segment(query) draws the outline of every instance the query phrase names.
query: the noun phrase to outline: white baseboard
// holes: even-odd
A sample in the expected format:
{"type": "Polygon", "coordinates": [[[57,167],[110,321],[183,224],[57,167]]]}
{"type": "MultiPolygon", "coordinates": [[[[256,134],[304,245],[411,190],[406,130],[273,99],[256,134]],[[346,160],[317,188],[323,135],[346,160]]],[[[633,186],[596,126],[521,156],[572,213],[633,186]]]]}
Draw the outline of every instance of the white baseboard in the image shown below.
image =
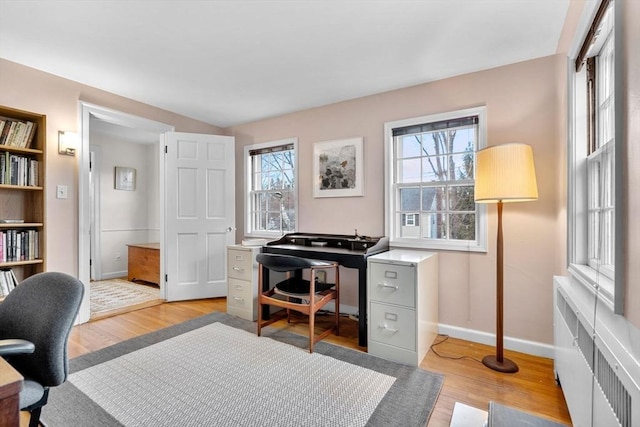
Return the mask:
{"type": "MultiPolygon", "coordinates": [[[[504,336],[503,340],[504,348],[510,350],[521,352],[541,357],[554,358],[554,347],[551,345],[504,336]]],[[[488,345],[495,346],[495,334],[443,324],[439,324],[439,333],[447,335],[451,337],[488,345]]]]}
{"type": "Polygon", "coordinates": [[[107,280],[124,277],[127,277],[128,273],[126,270],[124,271],[104,273],[103,273],[101,278],[97,280],[107,280]]]}

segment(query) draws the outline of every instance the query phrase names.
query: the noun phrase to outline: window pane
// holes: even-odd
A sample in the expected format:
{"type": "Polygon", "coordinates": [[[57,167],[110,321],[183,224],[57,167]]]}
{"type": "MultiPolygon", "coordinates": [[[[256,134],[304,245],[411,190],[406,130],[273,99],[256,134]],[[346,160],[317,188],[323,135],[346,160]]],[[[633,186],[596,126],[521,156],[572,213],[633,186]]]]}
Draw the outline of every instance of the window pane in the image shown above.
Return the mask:
{"type": "Polygon", "coordinates": [[[440,211],[444,210],[446,205],[445,196],[445,187],[439,186],[435,187],[422,187],[422,211],[440,211]]]}
{"type": "Polygon", "coordinates": [[[280,216],[279,212],[277,213],[268,213],[267,216],[267,230],[272,231],[277,231],[281,230],[280,216]]]}
{"type": "Polygon", "coordinates": [[[398,165],[397,170],[398,171],[397,182],[401,183],[420,182],[421,166],[421,160],[419,159],[403,160],[398,161],[398,165]]]}
{"type": "Polygon", "coordinates": [[[457,130],[453,138],[451,146],[451,153],[460,153],[464,152],[469,151],[473,152],[473,148],[475,145],[476,135],[475,127],[470,127],[466,128],[462,128],[457,130]]]}
{"type": "Polygon", "coordinates": [[[422,224],[421,228],[422,230],[422,237],[432,239],[442,239],[446,238],[446,215],[441,213],[424,213],[421,220],[422,224]]]}
{"type": "Polygon", "coordinates": [[[474,186],[470,185],[467,186],[455,186],[449,188],[449,210],[454,211],[475,211],[474,186]]]}
{"type": "Polygon", "coordinates": [[[450,238],[457,240],[475,240],[475,214],[450,214],[451,234],[450,238]]]}
{"type": "Polygon", "coordinates": [[[448,156],[435,156],[433,157],[426,157],[422,159],[422,181],[427,182],[444,181],[449,180],[448,175],[449,166],[448,163],[448,156]]]}
{"type": "Polygon", "coordinates": [[[400,144],[398,144],[398,152],[397,154],[398,158],[416,157],[421,155],[421,148],[420,135],[407,135],[400,138],[400,144]]]}
{"type": "Polygon", "coordinates": [[[400,189],[400,210],[405,211],[420,211],[420,191],[417,187],[415,188],[404,188],[400,189]]]}
{"type": "Polygon", "coordinates": [[[294,186],[294,171],[292,170],[287,170],[283,172],[283,187],[281,188],[288,189],[292,189],[294,186]]]}
{"type": "Polygon", "coordinates": [[[449,147],[449,141],[451,136],[451,131],[439,131],[437,132],[433,132],[425,133],[423,137],[423,146],[425,151],[424,155],[428,155],[433,156],[446,154],[450,152],[449,147]]]}
{"type": "Polygon", "coordinates": [[[415,221],[418,214],[414,213],[408,214],[402,213],[404,214],[399,214],[398,220],[400,225],[400,237],[414,239],[418,239],[420,236],[420,230],[419,221],[415,221]],[[409,218],[413,218],[413,222],[409,218]]]}
{"type": "Polygon", "coordinates": [[[462,180],[473,179],[474,175],[474,158],[473,153],[466,153],[462,154],[451,155],[451,161],[450,166],[454,172],[451,175],[450,180],[462,180]]]}

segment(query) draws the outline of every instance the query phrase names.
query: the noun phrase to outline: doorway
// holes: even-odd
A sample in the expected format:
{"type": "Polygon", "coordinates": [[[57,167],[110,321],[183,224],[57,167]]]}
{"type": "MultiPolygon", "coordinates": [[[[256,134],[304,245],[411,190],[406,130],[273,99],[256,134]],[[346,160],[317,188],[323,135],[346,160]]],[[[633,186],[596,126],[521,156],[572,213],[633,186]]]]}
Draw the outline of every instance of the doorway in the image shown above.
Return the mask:
{"type": "Polygon", "coordinates": [[[160,151],[160,135],[173,130],[172,126],[80,102],[82,143],[79,170],[79,277],[86,287],[85,297],[77,321],[84,322],[105,315],[94,310],[100,289],[107,289],[106,293],[101,292],[99,298],[104,304],[108,315],[159,303],[165,299],[162,283],[158,283],[155,292],[156,297],[148,297],[150,285],[137,283],[128,278],[127,255],[127,243],[146,243],[159,240],[160,220],[159,173],[161,158],[160,151]],[[136,184],[134,188],[116,189],[116,166],[136,171],[136,184]],[[118,308],[117,299],[124,303],[118,308]]]}

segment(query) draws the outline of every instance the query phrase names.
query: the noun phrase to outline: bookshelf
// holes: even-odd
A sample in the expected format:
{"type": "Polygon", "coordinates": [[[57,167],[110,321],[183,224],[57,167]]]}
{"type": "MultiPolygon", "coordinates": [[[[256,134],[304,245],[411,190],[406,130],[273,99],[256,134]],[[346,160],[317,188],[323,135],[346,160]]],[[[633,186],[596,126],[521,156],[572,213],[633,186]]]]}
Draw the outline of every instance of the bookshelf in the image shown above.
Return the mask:
{"type": "MultiPolygon", "coordinates": [[[[34,274],[45,271],[46,266],[45,243],[45,180],[46,152],[46,115],[24,111],[0,105],[0,125],[4,124],[0,137],[0,158],[4,158],[0,164],[0,232],[2,236],[2,256],[0,256],[0,270],[12,270],[19,282],[34,274]],[[18,125],[13,125],[14,137],[8,140],[7,122],[10,126],[15,122],[22,122],[18,125]]],[[[4,298],[0,294],[0,301],[4,298]]]]}

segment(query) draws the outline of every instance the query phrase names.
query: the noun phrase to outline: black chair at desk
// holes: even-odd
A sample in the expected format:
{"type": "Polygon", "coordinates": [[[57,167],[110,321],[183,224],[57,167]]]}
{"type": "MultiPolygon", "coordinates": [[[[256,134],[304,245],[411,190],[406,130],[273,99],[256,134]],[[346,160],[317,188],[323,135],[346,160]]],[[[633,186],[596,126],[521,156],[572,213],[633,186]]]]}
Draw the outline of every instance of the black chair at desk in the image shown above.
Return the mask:
{"type": "Polygon", "coordinates": [[[291,322],[291,310],[306,314],[309,318],[309,352],[313,352],[314,344],[334,332],[339,336],[339,264],[335,262],[315,260],[285,255],[260,253],[256,258],[259,265],[257,335],[260,336],[262,327],[269,325],[285,317],[291,322]],[[331,301],[335,301],[335,325],[319,334],[315,335],[315,314],[331,301]],[[286,273],[286,279],[279,282],[273,287],[263,285],[264,276],[262,267],[275,271],[286,273]],[[335,269],[335,284],[322,283],[317,280],[317,270],[326,270],[335,269]],[[276,314],[265,320],[262,315],[263,304],[284,308],[282,312],[276,314]],[[303,271],[309,271],[310,277],[308,281],[301,276],[303,271]]]}

